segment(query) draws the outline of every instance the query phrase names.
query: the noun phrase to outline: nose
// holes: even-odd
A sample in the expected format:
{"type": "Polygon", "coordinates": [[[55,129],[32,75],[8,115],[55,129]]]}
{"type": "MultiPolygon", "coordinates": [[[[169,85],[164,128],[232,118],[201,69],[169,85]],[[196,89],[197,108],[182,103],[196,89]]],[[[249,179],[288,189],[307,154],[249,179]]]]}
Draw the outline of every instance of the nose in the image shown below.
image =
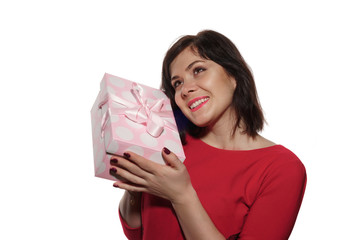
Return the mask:
{"type": "Polygon", "coordinates": [[[182,97],[186,97],[193,92],[195,92],[197,88],[196,83],[195,85],[195,81],[191,80],[185,80],[183,83],[182,90],[181,88],[181,93],[182,97]]]}

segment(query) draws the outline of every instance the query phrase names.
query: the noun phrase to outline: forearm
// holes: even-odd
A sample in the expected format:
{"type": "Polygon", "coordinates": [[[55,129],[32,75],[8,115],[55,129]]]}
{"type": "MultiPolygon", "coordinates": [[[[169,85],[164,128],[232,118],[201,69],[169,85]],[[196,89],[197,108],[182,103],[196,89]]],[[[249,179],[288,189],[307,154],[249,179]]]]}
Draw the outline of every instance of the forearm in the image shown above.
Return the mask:
{"type": "Polygon", "coordinates": [[[189,191],[189,194],[184,194],[184,198],[179,201],[172,204],[177,216],[182,229],[187,240],[200,240],[204,239],[209,240],[224,240],[225,238],[217,229],[203,207],[195,191],[192,187],[189,191]]]}
{"type": "Polygon", "coordinates": [[[129,191],[125,191],[123,196],[120,202],[119,207],[120,213],[122,217],[130,227],[135,228],[140,227],[141,225],[141,193],[130,193],[129,191]]]}

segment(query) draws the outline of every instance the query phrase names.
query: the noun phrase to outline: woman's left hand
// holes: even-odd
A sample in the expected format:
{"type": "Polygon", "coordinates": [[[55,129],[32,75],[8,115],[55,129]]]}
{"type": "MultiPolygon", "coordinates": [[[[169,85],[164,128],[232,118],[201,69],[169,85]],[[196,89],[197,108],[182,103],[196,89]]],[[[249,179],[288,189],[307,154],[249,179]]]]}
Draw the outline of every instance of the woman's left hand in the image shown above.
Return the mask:
{"type": "Polygon", "coordinates": [[[162,156],[166,164],[165,166],[151,161],[140,156],[132,152],[125,152],[123,157],[113,156],[110,162],[112,166],[110,172],[112,175],[121,180],[114,183],[114,187],[118,187],[125,190],[136,192],[146,192],[166,199],[174,203],[181,202],[184,195],[189,191],[193,190],[189,174],[184,164],[179,160],[175,154],[171,152],[165,147],[162,152],[162,156]]]}

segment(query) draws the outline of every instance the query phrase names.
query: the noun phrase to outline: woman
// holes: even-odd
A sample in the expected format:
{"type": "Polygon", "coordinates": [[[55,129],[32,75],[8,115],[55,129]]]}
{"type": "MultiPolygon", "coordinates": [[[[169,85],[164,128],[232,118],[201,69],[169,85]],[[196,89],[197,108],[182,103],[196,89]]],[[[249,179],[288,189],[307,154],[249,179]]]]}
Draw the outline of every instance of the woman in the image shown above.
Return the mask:
{"type": "Polygon", "coordinates": [[[119,179],[113,186],[126,190],[119,206],[120,217],[126,236],[130,239],[243,239],[272,239],[277,240],[288,239],[296,219],[304,193],[306,182],[306,172],[301,162],[291,151],[264,138],[257,133],[263,129],[264,118],[257,96],[255,84],[251,72],[236,47],[228,38],[214,31],[203,31],[194,36],[185,36],[179,39],[168,51],[164,59],[162,74],[162,87],[172,103],[178,125],[184,145],[186,159],[183,164],[165,146],[162,155],[167,165],[160,165],[147,160],[131,152],[125,152],[123,157],[113,157],[111,161],[112,167],[110,172],[119,179]]]}

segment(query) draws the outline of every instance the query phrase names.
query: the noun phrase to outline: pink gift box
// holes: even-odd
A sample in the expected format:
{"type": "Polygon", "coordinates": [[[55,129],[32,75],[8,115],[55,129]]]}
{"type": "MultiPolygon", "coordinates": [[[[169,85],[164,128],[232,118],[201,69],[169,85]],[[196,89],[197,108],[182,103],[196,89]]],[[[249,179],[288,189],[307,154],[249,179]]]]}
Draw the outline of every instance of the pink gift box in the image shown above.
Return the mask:
{"type": "Polygon", "coordinates": [[[185,161],[185,156],[169,100],[161,90],[153,88],[118,77],[105,73],[100,85],[100,91],[91,110],[93,149],[95,172],[95,176],[112,180],[117,180],[109,174],[110,163],[109,162],[112,155],[117,155],[122,156],[125,151],[129,151],[134,152],[156,163],[165,164],[161,154],[163,147],[166,147],[178,156],[181,161],[185,161]]]}

